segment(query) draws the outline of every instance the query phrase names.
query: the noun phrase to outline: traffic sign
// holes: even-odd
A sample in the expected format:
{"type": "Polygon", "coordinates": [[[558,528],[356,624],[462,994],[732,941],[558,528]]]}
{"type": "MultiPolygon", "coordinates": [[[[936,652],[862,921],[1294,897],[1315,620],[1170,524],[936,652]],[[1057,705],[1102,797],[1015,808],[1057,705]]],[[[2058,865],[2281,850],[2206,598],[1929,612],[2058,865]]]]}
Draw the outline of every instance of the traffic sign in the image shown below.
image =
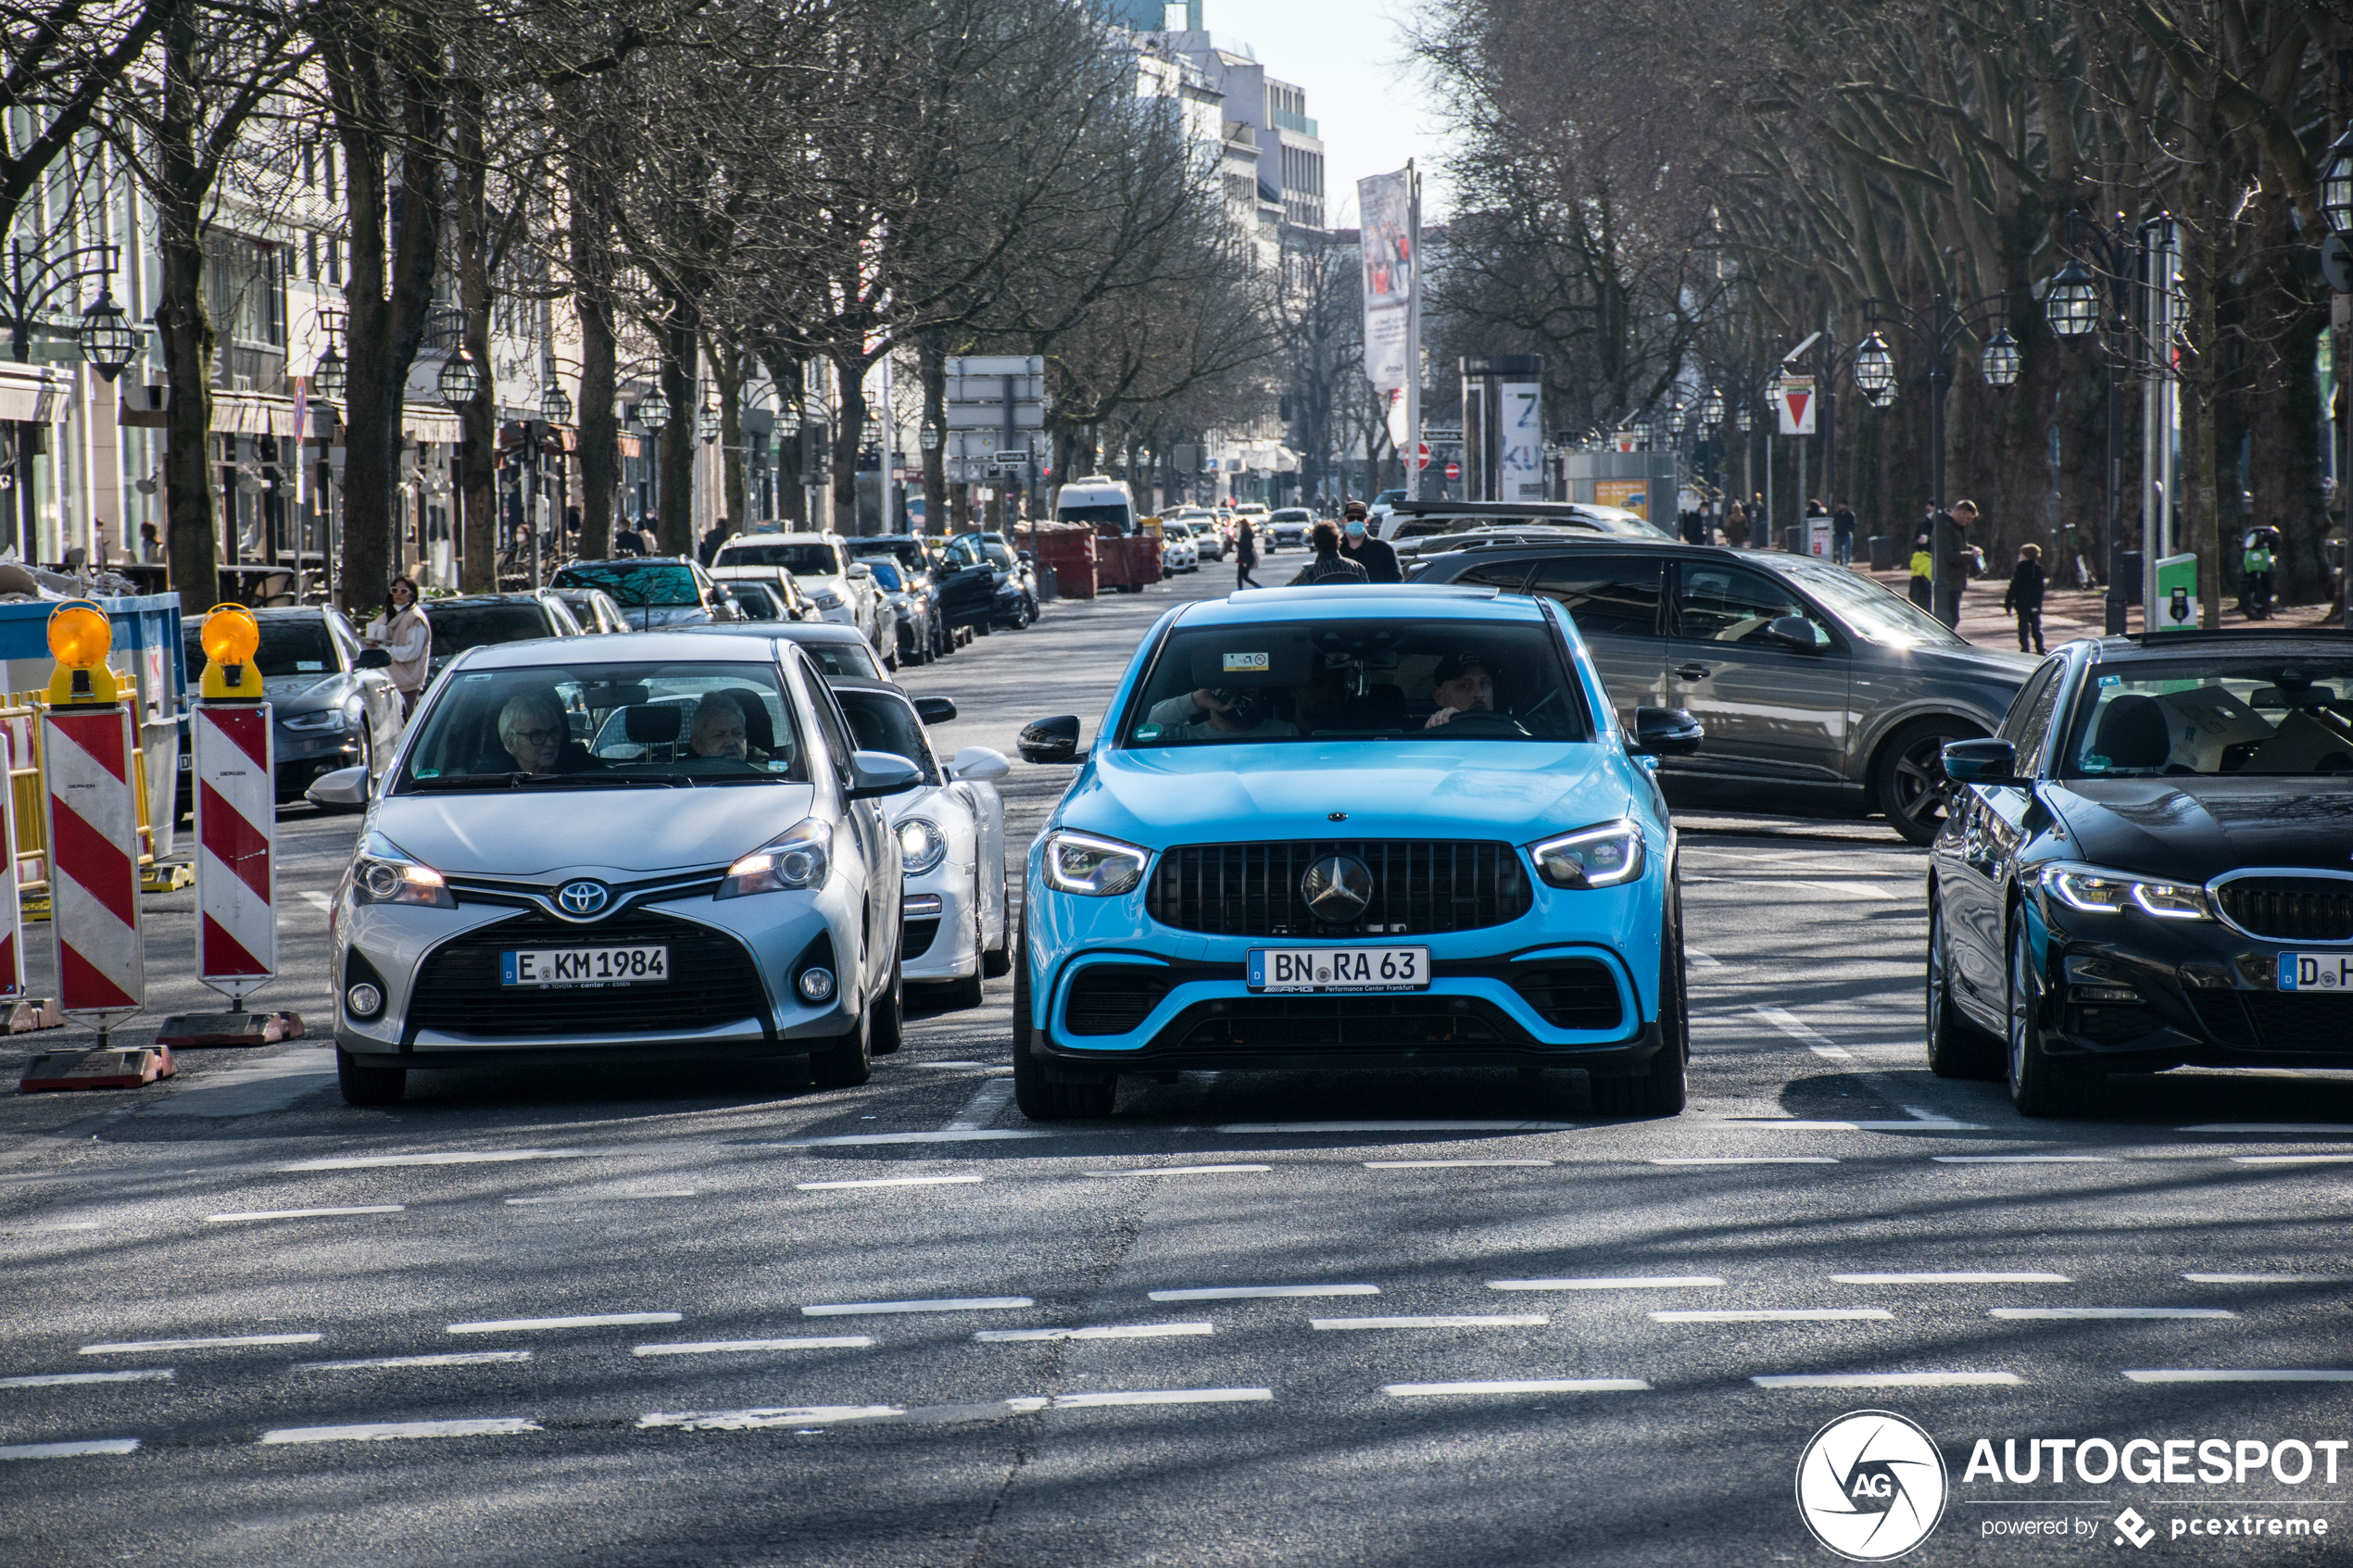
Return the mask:
{"type": "Polygon", "coordinates": [[[1459,462],[1450,461],[1445,465],[1443,471],[1445,479],[1451,482],[1459,480],[1461,476],[1461,468],[1459,462]]]}
{"type": "Polygon", "coordinates": [[[1417,443],[1417,448],[1413,459],[1413,466],[1417,472],[1428,468],[1431,463],[1433,455],[1430,445],[1427,440],[1417,443]]]}
{"type": "Polygon", "coordinates": [[[1783,376],[1778,385],[1780,412],[1780,433],[1786,436],[1809,435],[1815,433],[1814,378],[1807,376],[1783,376]]]}

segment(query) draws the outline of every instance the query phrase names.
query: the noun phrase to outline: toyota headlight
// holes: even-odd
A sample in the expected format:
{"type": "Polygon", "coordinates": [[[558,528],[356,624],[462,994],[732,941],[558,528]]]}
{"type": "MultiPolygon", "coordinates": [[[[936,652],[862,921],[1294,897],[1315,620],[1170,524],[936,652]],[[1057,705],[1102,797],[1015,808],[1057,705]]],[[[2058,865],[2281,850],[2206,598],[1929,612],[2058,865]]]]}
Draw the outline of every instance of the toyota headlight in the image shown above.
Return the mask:
{"type": "Polygon", "coordinates": [[[1115,840],[1067,830],[1057,830],[1049,836],[1044,854],[1044,875],[1049,885],[1056,890],[1088,897],[1109,897],[1126,893],[1140,884],[1151,859],[1151,851],[1115,840]]]}
{"type": "Polygon", "coordinates": [[[1582,830],[1532,845],[1529,850],[1541,877],[1552,885],[1564,888],[1583,889],[1615,886],[1639,878],[1644,867],[1643,839],[1639,825],[1625,818],[1612,822],[1582,830]]]}
{"type": "Polygon", "coordinates": [[[822,886],[829,875],[832,825],[812,816],[729,866],[713,897],[721,899],[765,892],[801,890],[822,886]]]}
{"type": "Polygon", "coordinates": [[[2062,862],[2044,867],[2037,879],[2046,894],[2070,909],[2086,913],[2121,913],[2131,909],[2162,920],[2199,921],[2213,918],[2202,885],[2139,877],[2090,865],[2062,862]]]}
{"type": "Polygon", "coordinates": [[[412,858],[379,833],[371,832],[362,843],[352,866],[352,884],[356,904],[405,904],[441,908],[456,908],[456,902],[440,872],[412,858]]]}
{"type": "Polygon", "coordinates": [[[925,819],[911,817],[898,824],[897,832],[901,851],[903,872],[909,875],[919,875],[936,869],[945,857],[948,847],[945,836],[935,823],[925,819]]]}

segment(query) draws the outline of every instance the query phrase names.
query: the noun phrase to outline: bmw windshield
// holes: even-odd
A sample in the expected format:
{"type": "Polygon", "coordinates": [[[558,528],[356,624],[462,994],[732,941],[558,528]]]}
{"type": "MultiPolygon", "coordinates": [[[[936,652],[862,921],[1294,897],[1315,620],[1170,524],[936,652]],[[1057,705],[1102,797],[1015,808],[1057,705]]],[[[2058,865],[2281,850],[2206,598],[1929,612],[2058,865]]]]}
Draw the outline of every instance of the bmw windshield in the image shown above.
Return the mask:
{"type": "Polygon", "coordinates": [[[2199,776],[2353,776],[2353,662],[2325,659],[2273,659],[2126,663],[2095,676],[2077,707],[2059,770],[2065,777],[2199,776]]]}
{"type": "Polygon", "coordinates": [[[774,664],[695,662],[607,664],[583,661],[537,667],[459,671],[444,686],[422,718],[422,732],[409,748],[394,793],[416,794],[492,789],[553,790],[604,787],[681,786],[808,782],[805,751],[774,664]]]}
{"type": "Polygon", "coordinates": [[[1585,742],[1594,739],[1593,723],[1561,645],[1547,625],[1492,621],[1332,620],[1178,630],[1161,647],[1122,725],[1124,746],[1150,747],[1321,739],[1585,742]]]}

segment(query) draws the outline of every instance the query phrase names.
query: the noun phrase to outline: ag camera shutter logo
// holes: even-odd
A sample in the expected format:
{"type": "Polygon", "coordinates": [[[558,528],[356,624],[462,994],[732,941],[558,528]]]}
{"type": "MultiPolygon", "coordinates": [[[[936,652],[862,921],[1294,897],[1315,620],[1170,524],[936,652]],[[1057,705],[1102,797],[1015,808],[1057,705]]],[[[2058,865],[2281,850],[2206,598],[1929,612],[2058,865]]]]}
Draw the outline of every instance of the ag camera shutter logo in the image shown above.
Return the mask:
{"type": "Polygon", "coordinates": [[[1878,1410],[1843,1414],[1815,1433],[1798,1463],[1795,1490],[1801,1517],[1817,1539],[1834,1553],[1856,1562],[1884,1562],[1906,1554],[1928,1537],[1939,1523],[1949,1498],[1949,1478],[1941,1452],[1924,1429],[1901,1415],[1878,1410]]]}

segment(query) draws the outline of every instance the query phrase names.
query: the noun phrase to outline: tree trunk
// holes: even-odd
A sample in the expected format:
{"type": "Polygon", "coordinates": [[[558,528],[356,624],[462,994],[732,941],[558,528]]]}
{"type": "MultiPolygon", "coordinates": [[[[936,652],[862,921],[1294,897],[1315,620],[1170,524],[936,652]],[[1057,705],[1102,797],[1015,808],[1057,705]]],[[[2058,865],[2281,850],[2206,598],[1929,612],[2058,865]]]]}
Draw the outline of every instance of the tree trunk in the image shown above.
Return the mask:
{"type": "Polygon", "coordinates": [[[581,335],[581,369],[575,418],[580,450],[582,533],[580,548],[584,559],[609,558],[618,510],[620,423],[616,411],[617,334],[608,285],[612,252],[603,203],[607,188],[602,172],[591,162],[578,158],[565,169],[570,204],[568,241],[573,285],[573,303],[581,335]]]}
{"type": "Polygon", "coordinates": [[[660,372],[661,390],[672,409],[669,421],[658,440],[661,483],[659,533],[662,553],[692,558],[696,551],[694,453],[699,405],[697,376],[699,349],[698,313],[690,302],[673,301],[671,314],[659,332],[665,347],[660,372]]]}
{"type": "Polygon", "coordinates": [[[746,378],[742,348],[732,345],[711,355],[720,406],[721,428],[719,439],[723,508],[729,530],[739,533],[748,531],[749,520],[746,490],[741,410],[742,392],[746,378]]]}
{"type": "Polygon", "coordinates": [[[459,302],[465,317],[461,340],[479,371],[480,390],[459,411],[464,433],[458,452],[458,536],[462,556],[461,584],[467,594],[495,593],[497,588],[498,510],[496,474],[498,434],[490,355],[489,318],[494,295],[489,259],[490,235],[482,94],[478,87],[461,86],[456,92],[451,118],[457,203],[456,270],[459,302]]]}
{"type": "Polygon", "coordinates": [[[946,441],[945,388],[945,339],[939,331],[925,332],[918,341],[918,361],[923,397],[923,429],[937,433],[937,443],[922,451],[925,521],[923,532],[936,535],[942,533],[948,512],[947,487],[945,476],[946,441]]]}
{"type": "Polygon", "coordinates": [[[839,384],[837,420],[832,441],[830,467],[833,484],[831,529],[846,538],[861,533],[857,477],[866,410],[862,379],[871,360],[862,355],[837,354],[832,358],[839,384]]]}
{"type": "MultiPolygon", "coordinates": [[[[164,110],[157,151],[165,171],[167,191],[157,193],[163,278],[155,319],[161,335],[170,395],[162,466],[169,565],[185,616],[201,615],[219,600],[219,537],[214,507],[214,470],[211,459],[211,375],[217,342],[203,287],[202,219],[204,193],[195,141],[194,89],[186,78],[186,54],[193,45],[193,28],[182,17],[167,29],[164,110]]],[[[35,541],[29,537],[19,541],[23,559],[36,558],[35,541]]],[[[19,483],[27,483],[31,464],[21,463],[19,483]]]]}

